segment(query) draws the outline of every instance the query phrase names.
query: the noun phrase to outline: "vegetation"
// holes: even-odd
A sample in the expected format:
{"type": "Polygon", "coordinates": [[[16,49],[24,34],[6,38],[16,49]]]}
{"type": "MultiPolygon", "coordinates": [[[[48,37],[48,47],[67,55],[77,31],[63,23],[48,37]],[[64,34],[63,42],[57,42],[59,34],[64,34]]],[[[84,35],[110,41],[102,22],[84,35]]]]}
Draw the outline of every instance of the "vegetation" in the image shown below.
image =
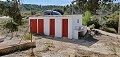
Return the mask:
{"type": "Polygon", "coordinates": [[[91,14],[89,11],[86,11],[83,18],[83,25],[85,25],[89,26],[89,24],[91,20],[92,15],[91,14]]]}
{"type": "Polygon", "coordinates": [[[32,38],[32,34],[28,33],[27,32],[24,36],[25,39],[27,40],[31,40],[32,38]]]}
{"type": "Polygon", "coordinates": [[[7,29],[9,29],[10,32],[13,32],[18,30],[18,29],[16,24],[12,22],[9,22],[3,26],[7,29]]]}
{"type": "Polygon", "coordinates": [[[90,29],[94,29],[95,27],[95,25],[93,24],[89,26],[90,29]]]}
{"type": "Polygon", "coordinates": [[[13,32],[17,31],[18,30],[18,26],[21,25],[22,25],[22,18],[19,7],[19,1],[17,0],[11,0],[13,1],[8,0],[3,2],[1,0],[0,4],[1,6],[0,7],[1,11],[0,9],[0,14],[6,16],[8,16],[12,18],[13,19],[6,22],[4,22],[4,29],[8,30],[7,34],[8,33],[12,33],[12,35],[10,39],[14,38],[13,37],[13,32]]]}
{"type": "Polygon", "coordinates": [[[92,17],[91,21],[87,22],[88,25],[92,25],[93,23],[95,26],[95,28],[104,30],[109,32],[116,33],[118,32],[118,27],[119,17],[119,13],[120,11],[117,11],[111,14],[100,17],[101,16],[95,16],[97,15],[92,16],[92,17]]]}
{"type": "Polygon", "coordinates": [[[111,3],[116,0],[77,0],[74,2],[78,3],[76,5],[82,10],[84,14],[83,17],[83,25],[86,25],[90,27],[91,28],[92,27],[93,29],[93,27],[97,29],[101,29],[109,32],[116,33],[117,33],[118,29],[119,14],[120,10],[119,12],[119,8],[120,4],[118,3],[111,3]],[[92,3],[95,2],[97,3],[92,3]]]}
{"type": "Polygon", "coordinates": [[[8,16],[12,18],[13,18],[13,20],[17,25],[21,25],[22,23],[21,22],[22,18],[19,8],[19,2],[17,0],[11,1],[7,0],[9,1],[3,2],[1,2],[0,5],[3,5],[1,6],[0,7],[0,9],[3,9],[0,11],[2,15],[8,16]]]}
{"type": "Polygon", "coordinates": [[[50,48],[54,48],[53,42],[51,41],[47,41],[44,43],[44,47],[42,51],[47,52],[45,51],[50,51],[50,48]]]}
{"type": "Polygon", "coordinates": [[[75,1],[79,7],[80,9],[81,7],[81,11],[82,9],[85,13],[85,11],[89,11],[93,14],[97,14],[97,10],[99,10],[101,5],[110,5],[111,3],[112,2],[117,0],[75,0],[75,1]]]}

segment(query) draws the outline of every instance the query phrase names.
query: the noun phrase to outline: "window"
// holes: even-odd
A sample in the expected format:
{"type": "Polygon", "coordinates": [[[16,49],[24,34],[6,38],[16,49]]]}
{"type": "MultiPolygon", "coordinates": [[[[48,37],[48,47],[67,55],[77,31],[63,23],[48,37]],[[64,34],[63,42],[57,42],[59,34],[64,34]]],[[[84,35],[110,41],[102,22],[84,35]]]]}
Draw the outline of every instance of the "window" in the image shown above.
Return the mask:
{"type": "Polygon", "coordinates": [[[79,19],[77,19],[77,23],[79,23],[79,19]]]}

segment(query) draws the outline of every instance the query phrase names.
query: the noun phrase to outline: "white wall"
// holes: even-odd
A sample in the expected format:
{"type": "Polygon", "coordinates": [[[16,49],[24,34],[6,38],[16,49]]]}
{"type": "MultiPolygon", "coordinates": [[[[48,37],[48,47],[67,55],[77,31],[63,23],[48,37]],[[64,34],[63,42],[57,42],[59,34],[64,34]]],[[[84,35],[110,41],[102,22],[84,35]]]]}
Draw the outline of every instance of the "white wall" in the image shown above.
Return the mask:
{"type": "Polygon", "coordinates": [[[62,19],[60,18],[56,18],[55,21],[55,37],[62,37],[62,19]]]}
{"type": "Polygon", "coordinates": [[[78,30],[73,30],[73,37],[74,39],[78,39],[78,30]]]}
{"type": "Polygon", "coordinates": [[[80,29],[78,28],[82,26],[82,15],[78,16],[73,16],[72,19],[73,24],[72,22],[73,26],[73,30],[76,29],[80,29]],[[79,23],[77,23],[78,21],[79,19],[79,23]]]}
{"type": "Polygon", "coordinates": [[[46,35],[50,35],[50,28],[49,30],[50,26],[49,23],[50,23],[49,19],[50,20],[49,18],[44,18],[44,34],[46,35]]]}
{"type": "Polygon", "coordinates": [[[71,31],[73,31],[72,26],[72,21],[71,17],[69,18],[68,19],[68,39],[72,39],[73,37],[72,36],[73,32],[71,31]]]}
{"type": "Polygon", "coordinates": [[[72,32],[73,34],[72,33],[72,38],[77,39],[78,39],[78,31],[79,29],[82,25],[82,15],[75,15],[77,16],[72,16],[72,23],[73,21],[72,26],[72,32]],[[79,21],[79,22],[78,23],[78,21],[79,21]]]}

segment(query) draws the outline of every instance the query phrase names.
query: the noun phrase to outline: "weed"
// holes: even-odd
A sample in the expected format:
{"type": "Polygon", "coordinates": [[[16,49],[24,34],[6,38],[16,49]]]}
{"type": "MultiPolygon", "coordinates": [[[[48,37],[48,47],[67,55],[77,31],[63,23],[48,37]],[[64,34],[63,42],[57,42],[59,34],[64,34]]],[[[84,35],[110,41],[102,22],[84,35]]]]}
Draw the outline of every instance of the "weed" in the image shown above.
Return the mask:
{"type": "Polygon", "coordinates": [[[52,41],[48,41],[44,43],[44,46],[43,51],[50,51],[51,46],[53,48],[54,48],[53,43],[52,41]]]}
{"type": "Polygon", "coordinates": [[[31,40],[32,36],[30,33],[26,33],[25,35],[24,33],[24,38],[27,40],[31,40]]]}

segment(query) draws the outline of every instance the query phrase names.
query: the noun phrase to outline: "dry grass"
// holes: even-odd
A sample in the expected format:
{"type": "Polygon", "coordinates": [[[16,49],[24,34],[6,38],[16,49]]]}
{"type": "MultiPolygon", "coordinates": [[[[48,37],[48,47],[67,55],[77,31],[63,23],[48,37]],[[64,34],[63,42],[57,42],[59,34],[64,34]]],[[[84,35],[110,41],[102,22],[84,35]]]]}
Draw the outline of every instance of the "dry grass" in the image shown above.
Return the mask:
{"type": "Polygon", "coordinates": [[[53,42],[51,41],[47,41],[45,42],[44,43],[44,47],[42,51],[44,52],[49,51],[50,51],[50,48],[54,48],[53,42]]]}
{"type": "Polygon", "coordinates": [[[107,43],[105,44],[107,45],[109,50],[114,54],[112,55],[117,55],[117,57],[120,50],[120,40],[119,42],[120,39],[118,38],[115,39],[109,39],[111,40],[107,43]]]}

